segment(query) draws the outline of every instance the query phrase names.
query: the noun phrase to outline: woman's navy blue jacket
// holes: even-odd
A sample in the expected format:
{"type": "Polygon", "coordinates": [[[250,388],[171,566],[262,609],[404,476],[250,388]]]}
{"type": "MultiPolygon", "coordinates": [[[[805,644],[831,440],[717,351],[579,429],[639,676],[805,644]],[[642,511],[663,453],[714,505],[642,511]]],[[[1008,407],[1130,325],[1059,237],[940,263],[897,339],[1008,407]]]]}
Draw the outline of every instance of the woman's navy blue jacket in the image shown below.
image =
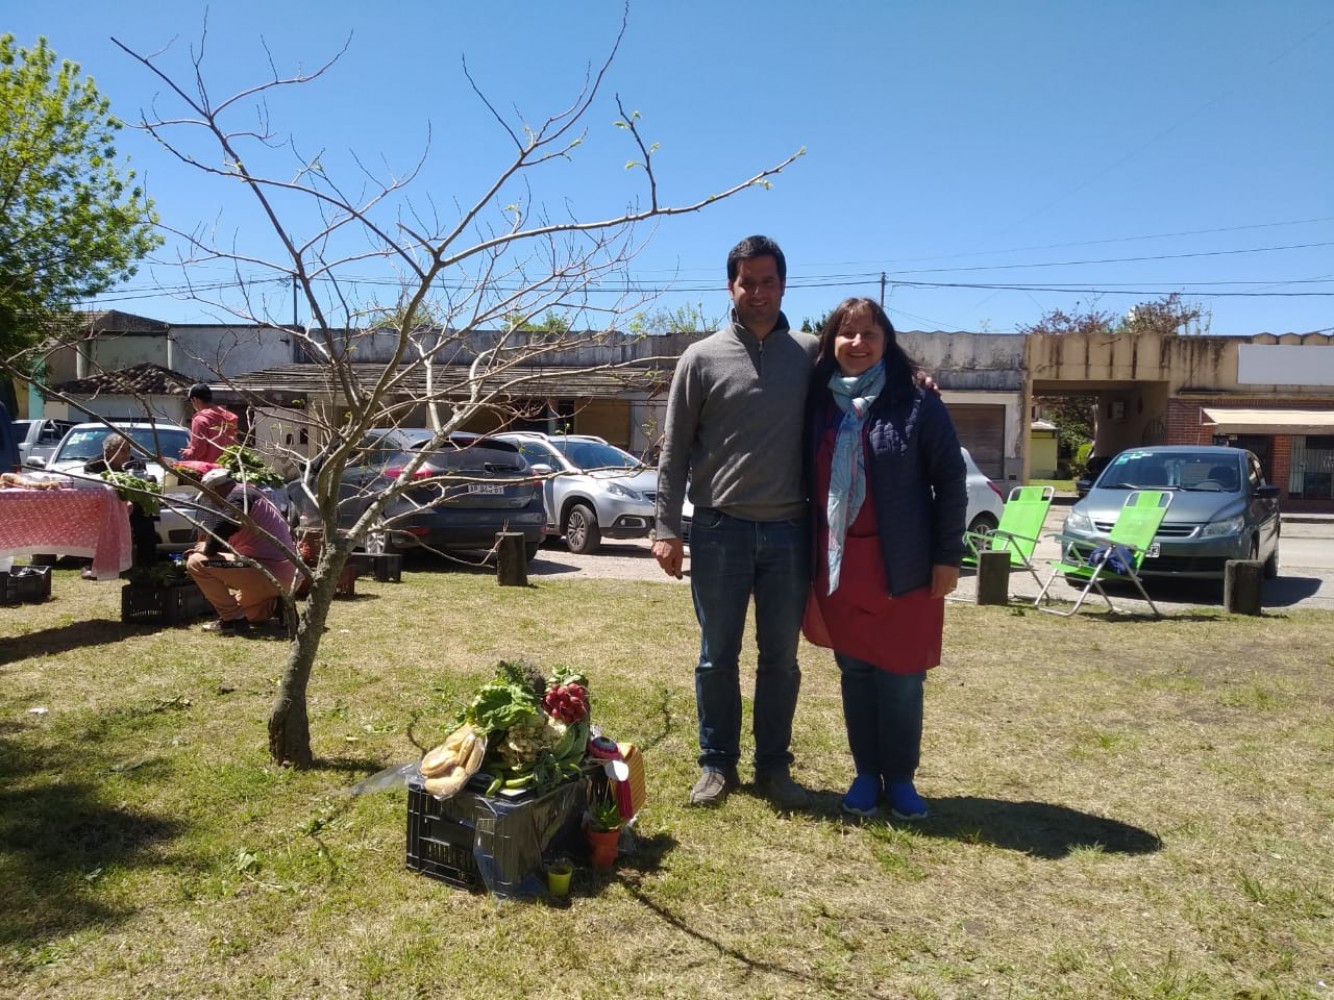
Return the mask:
{"type": "MultiPolygon", "coordinates": [[[[917,388],[907,367],[887,353],[887,385],[872,405],[866,424],[868,497],[874,505],[885,571],[891,595],[898,596],[930,584],[933,564],[959,566],[964,552],[963,536],[967,511],[966,469],[957,435],[945,404],[935,392],[917,388]]],[[[806,450],[808,477],[813,505],[823,505],[826,497],[815,495],[815,454],[829,418],[832,396],[828,388],[829,367],[819,366],[809,393],[806,450]]],[[[824,546],[812,546],[816,559],[824,546]]],[[[819,525],[819,518],[812,515],[811,524],[819,525]]]]}

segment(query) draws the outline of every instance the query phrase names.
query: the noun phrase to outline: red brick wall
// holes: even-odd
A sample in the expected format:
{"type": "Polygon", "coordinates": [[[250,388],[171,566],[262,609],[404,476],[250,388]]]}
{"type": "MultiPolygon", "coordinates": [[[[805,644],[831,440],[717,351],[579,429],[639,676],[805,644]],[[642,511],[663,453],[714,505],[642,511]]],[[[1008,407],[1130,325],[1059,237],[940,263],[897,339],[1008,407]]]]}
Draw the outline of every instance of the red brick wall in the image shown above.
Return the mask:
{"type": "MultiPolygon", "coordinates": [[[[1211,445],[1213,435],[1210,427],[1203,424],[1201,410],[1206,407],[1218,406],[1275,410],[1284,409],[1327,409],[1325,405],[1312,406],[1312,401],[1294,400],[1277,400],[1266,397],[1250,397],[1228,396],[1205,400],[1197,399],[1188,400],[1169,399],[1167,406],[1165,444],[1211,445]]],[[[1291,439],[1290,435],[1273,435],[1270,457],[1270,482],[1280,487],[1280,506],[1283,511],[1334,513],[1334,499],[1304,499],[1287,495],[1291,466],[1291,439]]]]}

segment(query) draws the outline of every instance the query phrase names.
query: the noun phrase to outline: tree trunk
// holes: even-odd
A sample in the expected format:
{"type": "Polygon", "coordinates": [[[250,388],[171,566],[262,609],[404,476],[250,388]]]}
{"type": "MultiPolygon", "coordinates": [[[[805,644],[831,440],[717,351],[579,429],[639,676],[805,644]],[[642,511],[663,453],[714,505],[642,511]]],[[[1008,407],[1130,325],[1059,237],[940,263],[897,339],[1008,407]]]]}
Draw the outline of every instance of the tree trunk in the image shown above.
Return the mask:
{"type": "Polygon", "coordinates": [[[309,595],[300,610],[282,678],[268,723],[269,747],[272,758],[278,765],[305,768],[313,763],[307,707],[307,686],[325,629],[325,625],[347,554],[344,546],[325,546],[315,569],[309,595]]]}

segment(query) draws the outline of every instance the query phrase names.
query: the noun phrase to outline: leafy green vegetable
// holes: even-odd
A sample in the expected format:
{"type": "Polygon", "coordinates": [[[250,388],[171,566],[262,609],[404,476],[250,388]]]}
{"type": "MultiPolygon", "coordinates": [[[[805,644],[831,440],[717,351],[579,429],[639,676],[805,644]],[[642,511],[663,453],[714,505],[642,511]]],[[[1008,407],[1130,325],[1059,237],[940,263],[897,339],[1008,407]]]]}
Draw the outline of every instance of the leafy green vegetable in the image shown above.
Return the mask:
{"type": "Polygon", "coordinates": [[[129,472],[109,471],[101,473],[101,478],[110,484],[120,499],[134,503],[147,515],[153,516],[160,511],[162,488],[154,479],[143,479],[129,472]]]}
{"type": "Polygon", "coordinates": [[[524,686],[496,681],[481,687],[465,711],[465,719],[484,735],[499,730],[507,730],[531,720],[540,710],[540,701],[524,686]]]}
{"type": "Polygon", "coordinates": [[[267,465],[262,455],[242,445],[236,444],[223,449],[217,460],[217,464],[231,472],[235,480],[263,487],[276,487],[284,485],[285,481],[283,477],[267,465]]]}

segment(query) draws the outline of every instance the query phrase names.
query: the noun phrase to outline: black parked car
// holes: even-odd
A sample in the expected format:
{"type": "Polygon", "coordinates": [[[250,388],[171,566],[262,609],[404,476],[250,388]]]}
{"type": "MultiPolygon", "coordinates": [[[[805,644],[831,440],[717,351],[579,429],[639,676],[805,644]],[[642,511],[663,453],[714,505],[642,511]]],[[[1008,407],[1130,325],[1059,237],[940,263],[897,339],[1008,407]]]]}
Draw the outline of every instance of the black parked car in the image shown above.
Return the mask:
{"type": "MultiPolygon", "coordinates": [[[[439,551],[480,551],[492,548],[498,531],[521,531],[528,559],[534,558],[543,538],[545,515],[542,492],[515,445],[489,437],[457,432],[428,454],[412,478],[421,481],[390,502],[371,534],[383,538],[386,552],[418,548],[439,551]]],[[[429,443],[431,433],[397,431],[373,432],[344,471],[340,487],[338,526],[346,530],[358,521],[380,493],[399,480],[423,443],[429,443]]],[[[292,522],[315,523],[317,515],[300,481],[287,484],[292,522]]]]}
{"type": "Polygon", "coordinates": [[[1102,471],[1112,460],[1116,456],[1093,456],[1088,459],[1084,474],[1077,479],[1075,484],[1077,497],[1081,499],[1085,497],[1102,471]]]}

